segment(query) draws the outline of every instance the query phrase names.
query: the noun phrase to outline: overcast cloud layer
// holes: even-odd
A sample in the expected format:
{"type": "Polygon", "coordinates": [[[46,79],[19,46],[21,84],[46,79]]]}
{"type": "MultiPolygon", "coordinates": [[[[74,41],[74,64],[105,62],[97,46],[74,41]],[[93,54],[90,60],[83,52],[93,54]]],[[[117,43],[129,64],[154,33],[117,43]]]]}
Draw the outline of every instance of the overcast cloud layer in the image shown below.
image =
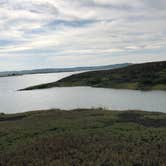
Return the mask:
{"type": "Polygon", "coordinates": [[[166,60],[166,0],[0,0],[0,70],[16,70],[36,68],[61,67],[80,66],[99,65],[129,62],[137,62],[166,60]]]}

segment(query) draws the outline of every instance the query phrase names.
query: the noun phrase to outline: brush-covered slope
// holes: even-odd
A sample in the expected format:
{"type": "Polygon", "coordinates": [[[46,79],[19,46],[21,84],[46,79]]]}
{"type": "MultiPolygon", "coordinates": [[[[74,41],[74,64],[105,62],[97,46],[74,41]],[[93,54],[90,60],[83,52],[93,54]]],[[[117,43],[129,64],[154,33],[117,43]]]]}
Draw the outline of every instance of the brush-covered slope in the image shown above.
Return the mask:
{"type": "Polygon", "coordinates": [[[163,62],[155,62],[139,64],[132,65],[127,67],[110,70],[87,72],[69,76],[56,82],[29,87],[23,90],[41,89],[46,88],[56,87],[77,86],[84,86],[101,87],[108,88],[129,89],[150,90],[166,90],[166,61],[161,61],[163,62]]]}
{"type": "Polygon", "coordinates": [[[137,111],[110,111],[99,109],[91,109],[87,110],[83,109],[78,109],[71,111],[53,110],[32,112],[9,115],[0,115],[0,165],[3,166],[144,166],[166,166],[166,114],[162,113],[157,113],[137,111]]]}

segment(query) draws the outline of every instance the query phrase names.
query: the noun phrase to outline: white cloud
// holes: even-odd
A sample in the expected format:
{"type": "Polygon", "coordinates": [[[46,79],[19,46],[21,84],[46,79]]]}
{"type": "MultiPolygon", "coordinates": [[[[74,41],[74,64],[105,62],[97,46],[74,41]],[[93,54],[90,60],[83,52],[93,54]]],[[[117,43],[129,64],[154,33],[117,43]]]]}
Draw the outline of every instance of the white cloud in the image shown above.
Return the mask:
{"type": "MultiPolygon", "coordinates": [[[[13,57],[13,54],[17,54],[20,56],[29,56],[36,61],[41,61],[40,57],[46,54],[44,62],[54,63],[49,60],[53,59],[57,62],[59,62],[59,66],[70,65],[82,65],[87,61],[80,60],[85,58],[93,59],[92,65],[99,62],[99,58],[101,64],[105,62],[105,55],[108,55],[107,61],[116,58],[116,62],[120,62],[127,57],[134,57],[136,62],[139,58],[152,60],[155,53],[154,49],[158,51],[158,58],[163,60],[163,51],[166,47],[166,24],[165,20],[166,16],[166,0],[123,0],[119,1],[115,0],[89,0],[87,1],[81,0],[4,0],[0,2],[0,66],[4,66],[6,62],[1,60],[1,58],[5,59],[5,57],[13,57]],[[134,56],[132,56],[132,51],[139,52],[137,53],[144,52],[141,56],[134,53],[134,56]],[[147,51],[152,53],[146,55],[147,51]],[[118,54],[122,55],[117,57],[118,54]]],[[[13,59],[13,64],[17,65],[13,59]]]]}

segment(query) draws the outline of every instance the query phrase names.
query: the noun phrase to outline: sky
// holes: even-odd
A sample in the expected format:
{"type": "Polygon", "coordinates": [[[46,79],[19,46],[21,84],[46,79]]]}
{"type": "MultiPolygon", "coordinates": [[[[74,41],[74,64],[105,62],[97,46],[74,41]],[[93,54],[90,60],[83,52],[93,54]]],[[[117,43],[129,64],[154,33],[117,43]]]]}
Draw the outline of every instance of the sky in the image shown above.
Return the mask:
{"type": "Polygon", "coordinates": [[[129,62],[132,63],[137,63],[166,60],[166,0],[0,0],[0,71],[9,70],[17,70],[43,68],[55,68],[81,66],[87,66],[104,65],[129,62]]]}

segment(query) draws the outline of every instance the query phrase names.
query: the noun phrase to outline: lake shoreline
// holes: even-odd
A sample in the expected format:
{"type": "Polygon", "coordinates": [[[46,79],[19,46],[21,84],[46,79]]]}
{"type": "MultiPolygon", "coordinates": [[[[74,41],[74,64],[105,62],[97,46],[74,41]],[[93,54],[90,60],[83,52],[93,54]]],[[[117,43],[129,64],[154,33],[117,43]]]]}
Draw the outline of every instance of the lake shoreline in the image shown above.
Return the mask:
{"type": "MultiPolygon", "coordinates": [[[[81,111],[85,110],[87,111],[91,111],[95,110],[99,111],[103,111],[118,112],[134,112],[147,113],[166,114],[165,112],[155,111],[149,111],[134,109],[136,110],[130,109],[117,109],[117,110],[105,108],[103,107],[93,107],[91,108],[83,108],[67,109],[54,108],[48,109],[44,109],[32,110],[21,112],[10,113],[0,112],[0,117],[3,116],[18,116],[16,115],[20,116],[21,114],[21,116],[25,114],[32,113],[32,114],[51,111],[69,112],[76,112],[80,110],[81,111]]],[[[1,118],[0,120],[1,122],[1,118]]]]}
{"type": "MultiPolygon", "coordinates": [[[[47,89],[56,88],[66,88],[79,87],[83,87],[98,88],[110,89],[121,90],[132,90],[145,92],[148,91],[146,92],[150,91],[148,92],[153,91],[166,91],[165,87],[164,89],[160,88],[156,89],[157,88],[152,89],[146,88],[139,89],[135,88],[127,88],[113,87],[99,86],[79,85],[70,85],[72,86],[64,85],[56,85],[58,86],[53,85],[52,87],[51,84],[54,84],[54,81],[53,83],[48,83],[44,84],[36,85],[21,89],[16,90],[19,91],[27,91],[47,89]]],[[[57,83],[55,81],[55,83],[55,84],[57,83]]]]}

